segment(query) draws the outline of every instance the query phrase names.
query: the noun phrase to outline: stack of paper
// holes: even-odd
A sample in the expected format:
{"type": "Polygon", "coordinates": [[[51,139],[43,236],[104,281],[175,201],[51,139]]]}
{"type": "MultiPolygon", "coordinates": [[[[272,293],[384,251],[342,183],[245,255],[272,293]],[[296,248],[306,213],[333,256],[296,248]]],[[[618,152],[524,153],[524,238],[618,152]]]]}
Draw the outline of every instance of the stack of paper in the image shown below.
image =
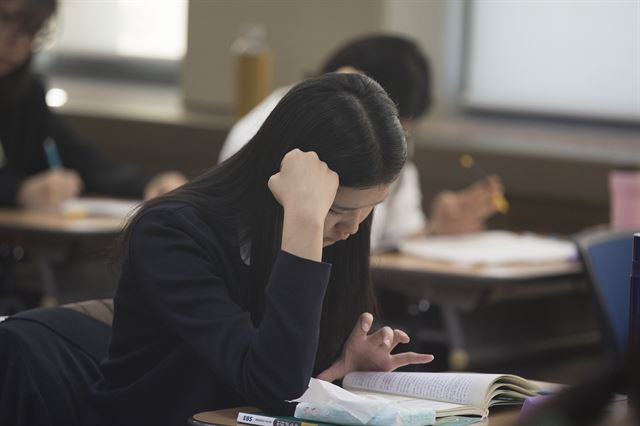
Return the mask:
{"type": "Polygon", "coordinates": [[[399,250],[404,253],[428,259],[466,265],[481,264],[500,264],[557,262],[577,259],[577,249],[572,241],[560,240],[533,234],[520,234],[504,231],[489,231],[487,232],[450,236],[432,236],[422,239],[403,242],[399,246],[399,250]]]}

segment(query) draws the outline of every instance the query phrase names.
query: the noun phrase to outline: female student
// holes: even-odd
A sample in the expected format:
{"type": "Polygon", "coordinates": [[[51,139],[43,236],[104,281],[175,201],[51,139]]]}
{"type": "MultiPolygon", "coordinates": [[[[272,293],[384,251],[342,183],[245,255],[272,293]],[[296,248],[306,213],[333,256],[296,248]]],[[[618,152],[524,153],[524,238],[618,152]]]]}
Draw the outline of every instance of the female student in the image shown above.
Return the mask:
{"type": "Polygon", "coordinates": [[[312,375],[332,382],[355,370],[392,370],[404,365],[430,362],[433,356],[413,353],[390,354],[397,344],[410,341],[406,333],[386,327],[373,331],[375,300],[369,277],[369,240],[373,207],[383,201],[406,161],[406,144],[395,106],[377,83],[365,76],[352,74],[330,74],[296,85],[274,109],[252,140],[234,157],[168,195],[148,203],[133,219],[125,234],[126,247],[120,283],[115,298],[113,333],[108,359],[101,365],[103,379],[92,388],[85,424],[183,425],[187,417],[199,411],[254,404],[274,414],[292,411],[292,405],[285,402],[303,394],[312,375]]]}
{"type": "MultiPolygon", "coordinates": [[[[443,191],[435,196],[431,206],[431,215],[428,221],[422,209],[422,199],[418,171],[414,164],[408,161],[397,180],[391,188],[389,196],[377,210],[372,229],[372,249],[393,247],[402,239],[427,233],[440,234],[452,234],[484,230],[486,220],[496,213],[495,196],[502,193],[502,185],[498,176],[492,176],[458,191],[443,191]]],[[[360,72],[376,80],[386,91],[398,107],[400,118],[404,128],[410,133],[415,121],[427,112],[432,102],[431,71],[427,58],[414,42],[399,35],[366,35],[349,42],[340,48],[329,57],[321,68],[320,73],[335,72],[360,72]]],[[[290,87],[283,87],[276,90],[254,109],[236,123],[229,133],[220,154],[220,161],[227,159],[241,148],[256,132],[262,123],[290,87]]]]}
{"type": "Polygon", "coordinates": [[[1,0],[0,5],[0,206],[16,206],[35,209],[51,210],[67,199],[79,195],[82,191],[125,197],[138,197],[151,198],[171,190],[185,182],[184,176],[174,172],[162,173],[152,178],[131,167],[109,161],[92,146],[79,141],[66,125],[46,105],[44,87],[31,72],[31,63],[33,52],[43,37],[42,28],[55,12],[56,0],[1,0]],[[54,141],[48,145],[56,148],[62,164],[52,164],[47,159],[44,142],[48,140],[54,141]]]}

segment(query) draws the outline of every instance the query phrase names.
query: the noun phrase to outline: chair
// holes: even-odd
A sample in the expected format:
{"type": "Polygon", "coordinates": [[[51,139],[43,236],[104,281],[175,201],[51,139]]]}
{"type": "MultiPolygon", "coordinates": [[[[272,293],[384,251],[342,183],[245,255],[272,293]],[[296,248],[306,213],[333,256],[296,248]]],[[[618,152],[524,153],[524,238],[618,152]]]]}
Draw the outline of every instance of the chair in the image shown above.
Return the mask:
{"type": "Polygon", "coordinates": [[[80,425],[80,413],[89,387],[100,378],[99,362],[106,357],[111,333],[112,301],[90,301],[62,307],[32,309],[9,317],[0,322],[0,425],[21,426],[25,425],[71,426],[80,425]]]}
{"type": "Polygon", "coordinates": [[[629,307],[630,289],[629,284],[631,264],[633,231],[602,229],[594,229],[577,234],[574,238],[585,267],[586,274],[594,294],[602,330],[604,342],[608,350],[612,351],[616,361],[621,361],[627,347],[629,328],[629,307]]]}

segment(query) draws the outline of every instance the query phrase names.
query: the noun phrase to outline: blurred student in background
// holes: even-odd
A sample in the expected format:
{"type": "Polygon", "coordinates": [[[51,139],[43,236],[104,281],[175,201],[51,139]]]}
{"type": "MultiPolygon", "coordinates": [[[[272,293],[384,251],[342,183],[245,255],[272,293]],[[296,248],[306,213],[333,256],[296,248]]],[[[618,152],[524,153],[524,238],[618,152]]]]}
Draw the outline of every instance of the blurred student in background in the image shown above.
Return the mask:
{"type": "MultiPolygon", "coordinates": [[[[486,220],[496,212],[495,196],[502,193],[502,185],[498,176],[493,175],[460,191],[443,191],[435,197],[431,207],[431,217],[428,223],[421,206],[421,192],[417,169],[413,163],[407,162],[397,182],[392,186],[390,194],[386,201],[377,207],[373,223],[371,247],[375,249],[393,246],[401,239],[427,234],[445,234],[471,232],[484,229],[486,220]]],[[[397,104],[402,124],[409,136],[414,122],[429,110],[432,94],[430,77],[431,73],[427,59],[413,42],[398,36],[382,35],[372,35],[355,40],[342,47],[329,58],[321,69],[320,74],[334,71],[362,73],[373,78],[386,90],[393,101],[397,104]]],[[[234,125],[229,134],[220,154],[220,161],[224,161],[235,153],[253,137],[271,111],[290,88],[284,87],[276,90],[259,105],[234,125]]]]}
{"type": "Polygon", "coordinates": [[[78,140],[71,130],[48,107],[45,101],[45,90],[42,84],[31,72],[32,55],[46,35],[46,24],[56,11],[56,0],[0,0],[0,206],[14,206],[42,210],[53,210],[66,200],[86,192],[117,196],[149,199],[169,191],[183,184],[187,180],[180,173],[167,172],[151,177],[132,167],[110,161],[94,147],[78,140]],[[46,140],[57,152],[61,164],[53,164],[44,151],[46,140]]]}

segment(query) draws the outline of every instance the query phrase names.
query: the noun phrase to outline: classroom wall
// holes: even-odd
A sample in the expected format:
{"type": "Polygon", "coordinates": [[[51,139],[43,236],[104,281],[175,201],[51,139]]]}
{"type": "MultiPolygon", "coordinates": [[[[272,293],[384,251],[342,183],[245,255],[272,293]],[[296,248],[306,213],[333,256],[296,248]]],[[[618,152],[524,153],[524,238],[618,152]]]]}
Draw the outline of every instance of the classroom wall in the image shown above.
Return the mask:
{"type": "MultiPolygon", "coordinates": [[[[226,1],[190,0],[188,50],[183,66],[182,87],[185,104],[198,107],[213,114],[230,113],[233,86],[230,47],[242,22],[264,23],[275,55],[275,86],[291,84],[318,68],[323,57],[350,38],[375,31],[388,31],[407,35],[417,41],[430,58],[434,75],[435,107],[414,132],[416,144],[415,161],[421,174],[424,206],[427,212],[434,193],[446,188],[460,189],[470,182],[468,176],[460,171],[456,160],[461,153],[474,153],[485,169],[502,176],[512,208],[511,215],[494,220],[494,226],[545,232],[571,233],[583,228],[608,221],[608,198],[607,177],[609,170],[626,161],[640,161],[640,150],[633,150],[633,139],[640,136],[637,127],[620,132],[612,126],[572,134],[572,129],[581,127],[580,123],[568,124],[555,136],[551,123],[542,121],[521,126],[508,117],[497,120],[478,138],[474,125],[467,131],[461,131],[470,119],[457,104],[458,91],[463,79],[465,4],[463,0],[431,1],[380,0],[326,1],[302,0],[298,1],[276,0],[266,2],[246,0],[226,1]],[[445,132],[421,131],[425,125],[446,128],[445,132]],[[598,141],[587,141],[589,135],[597,135],[598,141]],[[626,149],[617,150],[616,140],[626,149]],[[618,154],[614,159],[607,151],[618,154]]],[[[205,168],[217,153],[229,127],[201,129],[191,127],[125,120],[101,119],[81,114],[70,114],[71,118],[81,131],[115,156],[142,164],[147,170],[158,171],[164,168],[177,168],[191,175],[205,168]],[[181,160],[177,165],[173,147],[177,140],[180,144],[181,160]],[[147,155],[148,144],[158,145],[151,156],[147,155]]]]}
{"type": "Polygon", "coordinates": [[[431,117],[451,114],[456,110],[455,105],[461,74],[461,61],[463,46],[464,0],[432,1],[414,1],[388,0],[384,2],[382,30],[405,35],[417,42],[429,59],[433,71],[434,104],[431,113],[431,117]]]}
{"type": "Polygon", "coordinates": [[[233,94],[232,59],[229,49],[242,23],[253,22],[265,25],[268,33],[269,43],[274,52],[274,87],[290,84],[317,70],[323,58],[347,40],[360,35],[375,32],[389,32],[405,35],[416,41],[430,59],[434,76],[434,91],[436,102],[430,116],[448,115],[456,111],[456,100],[461,78],[464,18],[464,0],[432,1],[402,0],[323,0],[276,0],[261,2],[253,0],[217,1],[191,0],[189,4],[188,47],[183,66],[182,81],[185,102],[191,106],[213,110],[230,109],[233,94]]]}
{"type": "Polygon", "coordinates": [[[233,89],[231,45],[243,23],[259,23],[266,27],[269,43],[275,56],[274,87],[291,84],[314,72],[320,66],[320,60],[343,41],[364,33],[381,30],[384,10],[382,0],[353,0],[349,1],[335,0],[318,1],[310,0],[274,0],[266,2],[248,0],[222,1],[191,0],[189,4],[188,37],[188,47],[183,67],[182,84],[185,102],[190,106],[212,109],[230,109],[233,89]]]}
{"type": "MultiPolygon", "coordinates": [[[[420,171],[424,210],[428,212],[432,197],[441,190],[462,188],[471,182],[469,175],[460,171],[458,160],[461,153],[470,153],[487,169],[499,173],[506,187],[511,209],[507,216],[497,215],[490,225],[497,228],[564,234],[571,234],[587,227],[609,222],[608,173],[614,166],[608,163],[575,159],[556,159],[543,156],[519,155],[478,150],[462,150],[451,144],[432,145],[421,144],[416,147],[413,159],[420,171]]],[[[68,112],[63,114],[73,127],[84,137],[91,140],[111,158],[139,165],[150,174],[174,168],[192,177],[211,165],[217,157],[229,127],[203,127],[162,123],[123,118],[92,117],[85,114],[68,112]]]]}

